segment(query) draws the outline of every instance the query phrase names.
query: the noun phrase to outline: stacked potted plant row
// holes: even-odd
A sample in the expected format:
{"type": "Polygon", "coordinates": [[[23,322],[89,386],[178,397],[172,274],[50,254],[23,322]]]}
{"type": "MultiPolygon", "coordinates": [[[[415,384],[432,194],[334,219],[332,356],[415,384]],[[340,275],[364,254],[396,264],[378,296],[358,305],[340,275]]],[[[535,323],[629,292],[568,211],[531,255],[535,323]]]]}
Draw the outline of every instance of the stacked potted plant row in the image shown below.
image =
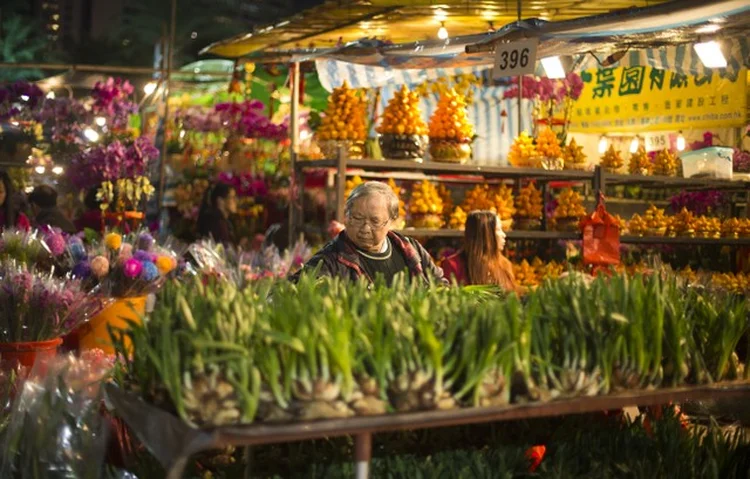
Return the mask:
{"type": "Polygon", "coordinates": [[[658,276],[616,276],[587,282],[574,275],[541,286],[521,301],[514,296],[502,298],[492,289],[425,287],[400,278],[390,288],[380,281],[373,285],[303,277],[297,284],[271,280],[252,282],[240,288],[230,281],[213,278],[167,284],[157,299],[155,309],[142,324],[133,323],[130,331],[112,331],[123,369],[121,385],[194,425],[216,425],[282,420],[301,420],[494,405],[606,394],[625,389],[634,390],[731,380],[745,374],[734,350],[749,327],[745,298],[686,287],[658,276]]]}

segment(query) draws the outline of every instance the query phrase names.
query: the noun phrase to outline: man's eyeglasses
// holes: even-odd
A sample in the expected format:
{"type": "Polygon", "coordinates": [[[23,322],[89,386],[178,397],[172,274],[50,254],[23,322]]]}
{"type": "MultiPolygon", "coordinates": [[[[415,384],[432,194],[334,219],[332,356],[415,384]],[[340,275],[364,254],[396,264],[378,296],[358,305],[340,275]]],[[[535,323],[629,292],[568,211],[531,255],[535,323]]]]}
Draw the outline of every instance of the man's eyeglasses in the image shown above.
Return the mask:
{"type": "Polygon", "coordinates": [[[370,220],[366,218],[354,216],[349,216],[349,222],[352,226],[359,227],[369,224],[371,228],[375,230],[379,230],[383,228],[391,221],[387,219],[383,221],[381,220],[370,220]]]}

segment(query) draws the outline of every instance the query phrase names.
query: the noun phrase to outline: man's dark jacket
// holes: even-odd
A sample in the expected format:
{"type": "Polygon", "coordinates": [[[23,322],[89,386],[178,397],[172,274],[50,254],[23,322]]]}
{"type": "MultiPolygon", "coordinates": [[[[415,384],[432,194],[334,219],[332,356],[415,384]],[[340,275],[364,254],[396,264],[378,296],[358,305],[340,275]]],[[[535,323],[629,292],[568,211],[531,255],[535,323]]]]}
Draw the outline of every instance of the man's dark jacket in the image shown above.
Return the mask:
{"type": "MultiPolygon", "coordinates": [[[[359,255],[353,242],[347,237],[346,232],[342,231],[335,239],[327,244],[306,263],[304,267],[289,279],[296,281],[302,272],[320,266],[318,274],[322,276],[332,276],[357,280],[360,276],[372,281],[362,266],[359,255]]],[[[427,282],[431,277],[435,282],[448,285],[448,281],[444,277],[442,269],[435,265],[428,253],[417,241],[392,231],[387,234],[392,246],[403,254],[411,277],[420,278],[427,282]]]]}

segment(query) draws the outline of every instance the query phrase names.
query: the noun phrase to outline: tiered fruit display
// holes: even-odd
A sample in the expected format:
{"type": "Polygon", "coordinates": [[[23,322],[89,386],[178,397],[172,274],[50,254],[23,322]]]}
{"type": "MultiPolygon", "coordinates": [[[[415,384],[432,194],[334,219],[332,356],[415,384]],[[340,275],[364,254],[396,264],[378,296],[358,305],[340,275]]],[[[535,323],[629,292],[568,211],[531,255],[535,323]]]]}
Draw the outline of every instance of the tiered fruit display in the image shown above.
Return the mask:
{"type": "Polygon", "coordinates": [[[463,163],[471,157],[471,145],[475,131],[468,118],[465,99],[452,89],[441,95],[437,108],[430,120],[429,128],[430,146],[430,153],[433,160],[456,163],[463,163]]]}
{"type": "Polygon", "coordinates": [[[509,163],[513,166],[520,167],[539,167],[541,158],[532,137],[530,137],[524,130],[519,136],[515,138],[509,152],[508,159],[509,163]]]}
{"type": "Polygon", "coordinates": [[[438,188],[438,193],[443,201],[443,208],[445,219],[448,222],[455,207],[451,190],[442,183],[440,183],[437,188],[438,188]]]}
{"type": "Polygon", "coordinates": [[[567,146],[563,150],[563,157],[565,168],[566,169],[580,170],[585,169],[587,159],[583,151],[583,147],[577,144],[574,137],[567,146]]]}
{"type": "Polygon", "coordinates": [[[536,147],[539,154],[542,158],[541,161],[541,165],[544,169],[551,170],[558,170],[564,168],[563,153],[557,135],[549,128],[543,128],[538,134],[536,140],[536,147]]]}
{"type": "Polygon", "coordinates": [[[638,236],[665,236],[667,233],[667,228],[669,221],[665,214],[665,210],[659,208],[654,205],[650,205],[643,217],[637,214],[633,215],[628,225],[628,229],[630,234],[638,236]]]}
{"type": "Polygon", "coordinates": [[[545,280],[550,279],[558,279],[565,270],[565,266],[555,261],[545,262],[538,257],[535,257],[531,264],[535,271],[537,279],[540,283],[545,280]]]}
{"type": "Polygon", "coordinates": [[[576,191],[570,188],[563,189],[557,198],[558,204],[554,212],[553,217],[559,230],[568,231],[576,231],[579,227],[578,225],[581,218],[586,215],[586,211],[584,207],[582,195],[576,191]]]}
{"type": "Polygon", "coordinates": [[[629,161],[628,170],[631,175],[641,175],[645,176],[651,174],[653,166],[644,146],[640,146],[636,153],[632,154],[629,161]]]}
{"type": "Polygon", "coordinates": [[[609,149],[605,153],[601,158],[600,165],[606,170],[611,173],[618,173],[624,164],[624,160],[623,160],[620,152],[614,148],[614,145],[610,145],[609,149]]]}
{"type": "Polygon", "coordinates": [[[750,290],[750,276],[743,273],[739,273],[735,274],[731,273],[714,273],[711,278],[711,282],[716,286],[736,294],[747,294],[750,290]]]}
{"type": "Polygon", "coordinates": [[[489,186],[485,184],[477,185],[466,193],[464,200],[461,206],[467,212],[478,210],[490,210],[495,207],[490,196],[490,190],[489,186]]]}
{"type": "Polygon", "coordinates": [[[537,275],[535,268],[530,265],[527,260],[523,260],[520,264],[513,264],[513,271],[515,280],[520,286],[527,287],[535,287],[540,284],[540,280],[537,275]]]}
{"type": "Polygon", "coordinates": [[[693,224],[696,236],[703,238],[721,238],[721,232],[722,224],[719,218],[703,216],[696,218],[693,224]]]}
{"type": "Polygon", "coordinates": [[[419,105],[419,94],[415,92],[410,92],[407,87],[403,86],[388,103],[382,116],[381,125],[375,130],[380,134],[379,143],[384,157],[392,159],[422,159],[427,145],[427,127],[422,118],[422,114],[419,105]]]}
{"type": "Polygon", "coordinates": [[[516,199],[516,204],[517,216],[521,218],[533,218],[537,219],[542,216],[543,208],[542,192],[536,188],[535,184],[531,182],[520,190],[519,194],[516,199]]]}
{"type": "Polygon", "coordinates": [[[654,170],[653,168],[654,175],[665,176],[676,176],[679,170],[680,164],[679,160],[669,149],[663,149],[656,154],[654,161],[654,170]]]}
{"type": "Polygon", "coordinates": [[[363,179],[357,175],[346,181],[345,186],[345,198],[348,198],[352,191],[358,186],[364,183],[363,179]]]}
{"type": "Polygon", "coordinates": [[[436,187],[432,182],[425,180],[414,184],[409,205],[409,210],[411,214],[411,226],[418,228],[438,229],[442,227],[444,223],[443,216],[443,202],[436,187]]]}
{"type": "Polygon", "coordinates": [[[745,238],[750,237],[750,219],[746,218],[729,218],[722,223],[721,234],[723,238],[745,238]]]}
{"type": "MultiPolygon", "coordinates": [[[[321,148],[326,156],[332,157],[337,154],[336,145],[330,142],[347,141],[357,144],[362,143],[367,139],[366,122],[367,101],[365,95],[359,95],[356,90],[350,88],[345,81],[342,86],[335,89],[329,99],[325,115],[322,119],[321,124],[316,133],[318,139],[321,143],[321,148]]],[[[358,145],[357,149],[350,149],[350,157],[361,157],[362,147],[358,145]]]]}
{"type": "Polygon", "coordinates": [[[397,229],[402,229],[405,225],[406,212],[405,203],[403,199],[403,188],[399,187],[391,177],[387,183],[399,199],[399,215],[395,225],[393,226],[397,229]]]}
{"type": "Polygon", "coordinates": [[[517,225],[520,230],[532,230],[541,226],[541,219],[543,212],[543,201],[541,191],[537,189],[533,182],[520,189],[519,195],[516,198],[516,205],[517,225]]]}
{"type": "Polygon", "coordinates": [[[687,208],[683,208],[678,214],[673,217],[672,224],[674,231],[677,236],[691,237],[695,236],[696,229],[695,228],[695,224],[696,218],[687,208]]]}
{"type": "Polygon", "coordinates": [[[498,188],[491,191],[491,198],[494,204],[494,209],[503,222],[503,228],[509,230],[512,223],[512,219],[516,211],[514,204],[514,200],[511,188],[504,184],[503,184],[498,188]]]}
{"type": "Polygon", "coordinates": [[[457,206],[450,215],[449,224],[450,229],[464,229],[466,223],[467,217],[467,213],[463,210],[461,206],[457,206]]]}

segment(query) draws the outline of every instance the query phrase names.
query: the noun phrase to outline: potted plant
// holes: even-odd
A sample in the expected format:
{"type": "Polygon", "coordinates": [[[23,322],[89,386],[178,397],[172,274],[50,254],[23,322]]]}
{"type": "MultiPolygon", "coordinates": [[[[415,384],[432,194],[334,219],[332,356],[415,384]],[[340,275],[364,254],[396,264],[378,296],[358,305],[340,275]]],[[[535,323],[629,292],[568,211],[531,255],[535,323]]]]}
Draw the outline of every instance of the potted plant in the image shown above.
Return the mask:
{"type": "Polygon", "coordinates": [[[26,367],[32,367],[37,359],[53,357],[62,341],[61,337],[77,327],[102,307],[101,299],[83,288],[81,282],[74,279],[56,279],[49,273],[34,272],[13,262],[6,262],[0,265],[0,355],[4,361],[16,361],[26,367]]]}
{"type": "Polygon", "coordinates": [[[103,242],[91,246],[87,249],[78,237],[72,237],[69,246],[75,264],[72,269],[72,276],[81,280],[84,288],[88,290],[96,290],[105,297],[113,299],[111,303],[88,322],[77,330],[75,335],[80,349],[84,350],[98,348],[110,353],[114,352],[109,341],[109,328],[127,328],[129,321],[139,322],[145,313],[147,296],[158,289],[167,277],[177,266],[176,255],[171,251],[157,246],[153,237],[147,231],[124,237],[118,233],[110,232],[104,236],[103,242]]]}

